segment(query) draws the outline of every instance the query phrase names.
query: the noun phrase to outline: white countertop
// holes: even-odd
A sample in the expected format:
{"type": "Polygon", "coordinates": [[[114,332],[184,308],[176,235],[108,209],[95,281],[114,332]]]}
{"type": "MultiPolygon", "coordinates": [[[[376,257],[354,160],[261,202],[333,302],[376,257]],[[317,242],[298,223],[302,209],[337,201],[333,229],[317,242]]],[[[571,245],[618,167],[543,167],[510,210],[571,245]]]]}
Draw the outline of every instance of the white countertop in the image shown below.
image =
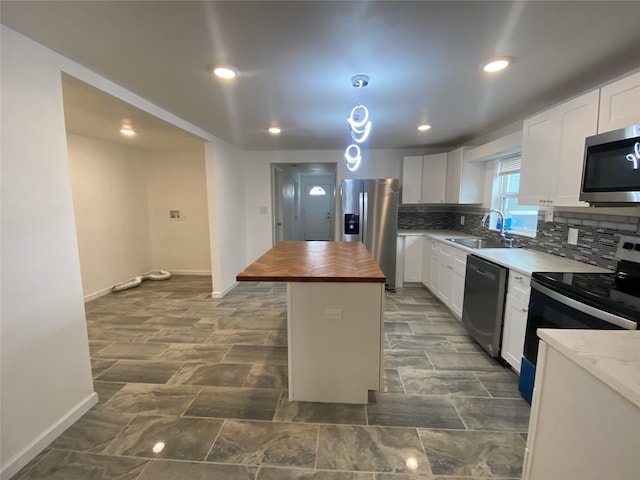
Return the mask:
{"type": "Polygon", "coordinates": [[[561,272],[584,273],[611,273],[611,270],[606,269],[582,262],[551,254],[523,248],[497,248],[473,249],[444,240],[450,237],[468,237],[473,238],[478,236],[450,230],[426,230],[398,230],[398,236],[417,235],[423,235],[441,241],[449,245],[480,257],[526,275],[530,275],[534,272],[561,272]]]}
{"type": "Polygon", "coordinates": [[[638,407],[640,407],[640,331],[617,330],[537,329],[538,336],[549,345],[585,369],[590,373],[638,407]]]}

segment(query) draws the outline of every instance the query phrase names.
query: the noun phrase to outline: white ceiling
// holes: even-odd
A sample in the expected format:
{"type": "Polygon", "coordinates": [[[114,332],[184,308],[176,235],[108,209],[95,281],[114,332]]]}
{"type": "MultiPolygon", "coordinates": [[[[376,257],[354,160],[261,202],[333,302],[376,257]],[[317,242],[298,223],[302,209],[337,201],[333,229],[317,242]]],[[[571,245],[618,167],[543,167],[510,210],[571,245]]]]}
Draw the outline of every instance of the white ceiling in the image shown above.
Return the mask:
{"type": "MultiPolygon", "coordinates": [[[[244,149],[342,149],[348,144],[347,114],[359,100],[369,107],[373,126],[370,148],[454,147],[640,66],[640,1],[468,1],[293,1],[289,2],[259,1],[198,2],[182,1],[2,1],[1,20],[6,25],[85,66],[194,125],[244,149]],[[494,55],[514,56],[516,62],[503,74],[488,76],[479,70],[480,63],[494,55]],[[223,83],[209,76],[209,64],[232,63],[242,74],[232,83],[223,83]],[[350,85],[353,74],[369,74],[371,85],[359,91],[350,85]],[[274,123],[284,130],[280,137],[270,137],[265,130],[274,123]],[[434,125],[428,133],[417,133],[416,126],[424,121],[434,125]]],[[[100,138],[124,114],[141,123],[136,141],[141,143],[148,121],[140,111],[126,111],[126,105],[80,83],[66,79],[64,95],[68,130],[100,138]]],[[[158,133],[170,126],[156,123],[158,133]]],[[[194,139],[180,134],[180,142],[194,139]]]]}

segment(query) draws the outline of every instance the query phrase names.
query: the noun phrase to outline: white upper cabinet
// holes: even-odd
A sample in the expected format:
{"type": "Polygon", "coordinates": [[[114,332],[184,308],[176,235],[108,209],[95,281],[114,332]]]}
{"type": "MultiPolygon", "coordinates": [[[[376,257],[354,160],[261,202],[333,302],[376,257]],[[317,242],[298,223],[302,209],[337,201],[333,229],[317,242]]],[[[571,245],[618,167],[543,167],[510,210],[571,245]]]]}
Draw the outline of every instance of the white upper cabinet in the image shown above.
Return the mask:
{"type": "Polygon", "coordinates": [[[598,131],[600,133],[627,127],[631,125],[640,124],[640,72],[638,72],[602,87],[600,97],[600,105],[598,131]]]}
{"type": "Polygon", "coordinates": [[[519,193],[519,204],[524,205],[557,206],[588,206],[578,200],[579,196],[585,141],[586,137],[597,133],[600,90],[595,90],[528,118],[524,120],[521,178],[519,193]]]}
{"type": "Polygon", "coordinates": [[[465,161],[465,153],[469,147],[461,147],[452,151],[447,154],[445,203],[452,204],[467,204],[482,203],[484,190],[484,164],[479,162],[471,162],[465,161]]]}
{"type": "Polygon", "coordinates": [[[422,203],[444,203],[445,199],[445,190],[447,167],[447,153],[441,153],[439,154],[427,155],[423,157],[422,188],[422,203]]]}
{"type": "Polygon", "coordinates": [[[402,193],[402,204],[439,203],[443,203],[445,195],[446,170],[447,166],[447,153],[422,156],[407,156],[403,158],[402,193]]]}
{"type": "Polygon", "coordinates": [[[418,204],[422,202],[422,180],[423,158],[422,156],[404,156],[403,161],[402,188],[402,204],[418,204]]]}

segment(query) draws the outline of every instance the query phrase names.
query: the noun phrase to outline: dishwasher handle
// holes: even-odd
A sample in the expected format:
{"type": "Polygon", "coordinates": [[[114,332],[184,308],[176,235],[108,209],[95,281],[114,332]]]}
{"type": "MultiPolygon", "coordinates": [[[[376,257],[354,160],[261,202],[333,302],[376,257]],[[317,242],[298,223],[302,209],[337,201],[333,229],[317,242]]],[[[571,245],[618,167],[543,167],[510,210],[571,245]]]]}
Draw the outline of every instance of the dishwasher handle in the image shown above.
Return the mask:
{"type": "Polygon", "coordinates": [[[488,272],[477,266],[471,263],[468,263],[467,267],[471,270],[482,276],[487,278],[493,281],[496,280],[496,276],[490,272],[488,272]]]}

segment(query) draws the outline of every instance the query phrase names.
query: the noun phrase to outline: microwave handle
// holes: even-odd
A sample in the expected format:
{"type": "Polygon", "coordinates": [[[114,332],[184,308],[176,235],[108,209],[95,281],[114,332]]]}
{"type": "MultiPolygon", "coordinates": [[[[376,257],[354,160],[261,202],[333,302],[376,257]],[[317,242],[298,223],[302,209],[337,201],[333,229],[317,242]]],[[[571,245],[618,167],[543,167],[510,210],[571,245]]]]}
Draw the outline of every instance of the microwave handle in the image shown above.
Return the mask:
{"type": "Polygon", "coordinates": [[[636,330],[639,325],[635,322],[613,314],[609,313],[567,297],[548,288],[542,285],[534,279],[531,279],[531,287],[537,290],[552,299],[560,303],[583,313],[628,330],[636,330]]]}

